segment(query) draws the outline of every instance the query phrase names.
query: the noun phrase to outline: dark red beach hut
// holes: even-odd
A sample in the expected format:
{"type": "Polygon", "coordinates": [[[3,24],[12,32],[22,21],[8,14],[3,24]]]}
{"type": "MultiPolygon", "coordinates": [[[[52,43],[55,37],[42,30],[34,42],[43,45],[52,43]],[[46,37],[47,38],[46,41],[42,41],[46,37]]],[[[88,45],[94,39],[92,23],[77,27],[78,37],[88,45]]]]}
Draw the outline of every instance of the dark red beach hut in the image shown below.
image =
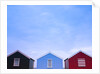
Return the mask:
{"type": "Polygon", "coordinates": [[[65,65],[65,69],[92,69],[92,57],[86,54],[81,51],[80,51],[71,57],[64,60],[65,65]]]}

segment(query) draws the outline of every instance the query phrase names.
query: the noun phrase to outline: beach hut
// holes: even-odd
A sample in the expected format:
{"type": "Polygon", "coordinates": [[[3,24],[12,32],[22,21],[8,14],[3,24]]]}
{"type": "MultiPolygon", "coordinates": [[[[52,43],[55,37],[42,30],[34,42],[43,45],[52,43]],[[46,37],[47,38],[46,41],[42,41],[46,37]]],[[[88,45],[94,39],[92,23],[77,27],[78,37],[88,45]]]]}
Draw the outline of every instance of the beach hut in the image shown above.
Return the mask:
{"type": "Polygon", "coordinates": [[[37,60],[37,69],[62,69],[63,67],[63,60],[60,58],[51,53],[49,53],[43,56],[38,59],[37,60]]]}
{"type": "Polygon", "coordinates": [[[71,57],[64,60],[65,65],[65,69],[92,69],[92,57],[88,55],[87,54],[82,52],[83,51],[80,51],[71,57]]]}
{"type": "Polygon", "coordinates": [[[20,51],[18,50],[12,53],[7,56],[7,69],[33,69],[34,67],[33,68],[34,62],[35,61],[31,58],[27,56],[23,53],[20,51]]]}

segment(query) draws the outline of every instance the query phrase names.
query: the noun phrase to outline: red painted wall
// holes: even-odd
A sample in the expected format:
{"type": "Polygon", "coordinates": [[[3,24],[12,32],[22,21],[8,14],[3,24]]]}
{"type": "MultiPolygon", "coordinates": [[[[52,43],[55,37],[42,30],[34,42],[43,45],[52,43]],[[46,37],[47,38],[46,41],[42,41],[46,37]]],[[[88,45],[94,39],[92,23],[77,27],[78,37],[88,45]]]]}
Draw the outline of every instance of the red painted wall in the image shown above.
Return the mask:
{"type": "MultiPolygon", "coordinates": [[[[82,52],[80,52],[70,58],[69,59],[69,69],[92,69],[92,57],[91,57],[87,55],[82,52]],[[85,58],[85,62],[86,66],[84,67],[78,67],[78,58],[85,58]]],[[[66,65],[66,64],[65,63],[65,65],[66,65]]],[[[66,66],[65,67],[66,69],[66,66]]]]}

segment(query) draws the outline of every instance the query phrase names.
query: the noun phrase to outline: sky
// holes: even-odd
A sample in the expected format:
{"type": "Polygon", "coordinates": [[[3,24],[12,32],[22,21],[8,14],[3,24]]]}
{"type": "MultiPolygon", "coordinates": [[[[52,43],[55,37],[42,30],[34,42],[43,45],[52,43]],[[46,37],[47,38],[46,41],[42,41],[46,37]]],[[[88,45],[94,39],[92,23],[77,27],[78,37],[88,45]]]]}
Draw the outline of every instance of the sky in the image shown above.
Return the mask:
{"type": "MultiPolygon", "coordinates": [[[[40,57],[50,52],[63,59],[69,58],[74,54],[80,51],[82,51],[90,56],[92,56],[92,6],[90,5],[8,5],[7,8],[7,55],[17,50],[19,50],[28,56],[36,60],[40,57]]],[[[36,65],[35,66],[36,68],[36,65]]]]}

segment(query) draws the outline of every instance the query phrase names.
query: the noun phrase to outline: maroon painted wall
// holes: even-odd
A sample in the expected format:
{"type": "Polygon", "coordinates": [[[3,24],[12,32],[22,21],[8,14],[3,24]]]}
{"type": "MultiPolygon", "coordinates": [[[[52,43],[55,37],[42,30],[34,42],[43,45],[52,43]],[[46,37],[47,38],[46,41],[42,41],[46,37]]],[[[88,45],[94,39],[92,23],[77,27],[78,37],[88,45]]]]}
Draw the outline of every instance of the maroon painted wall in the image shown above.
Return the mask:
{"type": "MultiPolygon", "coordinates": [[[[70,58],[69,59],[69,69],[92,69],[92,57],[89,56],[81,52],[78,53],[70,58]],[[79,58],[85,58],[85,60],[86,66],[84,67],[78,67],[78,60],[77,59],[79,58]]],[[[66,67],[66,62],[65,64],[65,69],[66,67]]],[[[65,61],[66,61],[66,60],[65,59],[65,61]]]]}

